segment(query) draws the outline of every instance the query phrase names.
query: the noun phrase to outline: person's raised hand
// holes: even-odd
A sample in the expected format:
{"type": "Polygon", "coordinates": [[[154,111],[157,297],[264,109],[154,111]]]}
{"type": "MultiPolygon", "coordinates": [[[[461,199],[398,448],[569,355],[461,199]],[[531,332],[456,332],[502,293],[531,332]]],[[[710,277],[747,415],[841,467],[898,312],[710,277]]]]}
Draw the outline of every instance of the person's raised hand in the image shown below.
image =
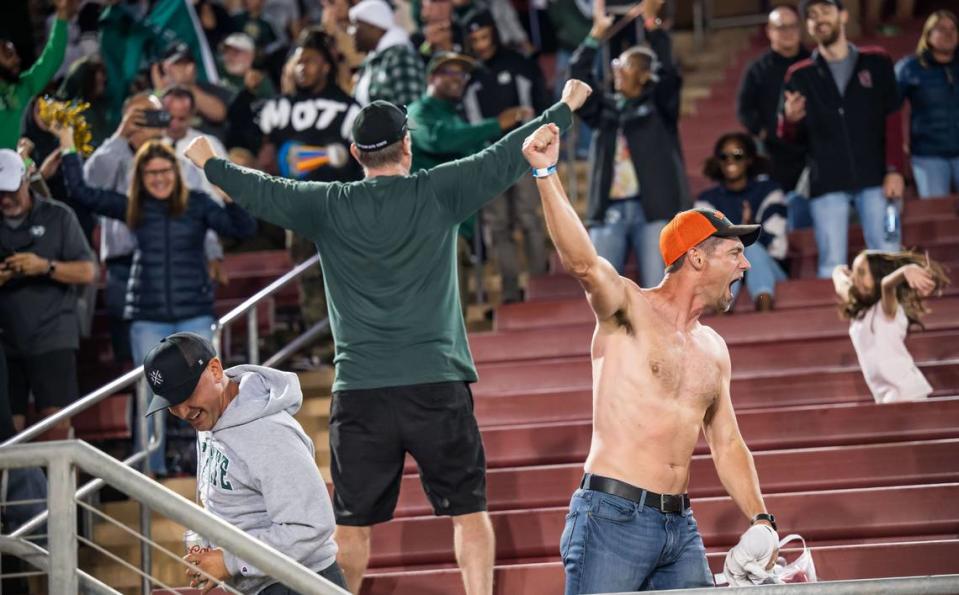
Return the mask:
{"type": "Polygon", "coordinates": [[[74,130],[72,126],[66,126],[54,121],[50,126],[50,130],[59,140],[60,149],[63,150],[73,149],[75,145],[74,134],[74,130]]]}
{"type": "Polygon", "coordinates": [[[193,162],[197,166],[202,169],[208,160],[216,156],[211,143],[206,136],[200,135],[189,144],[185,151],[185,156],[193,162]]]}
{"type": "Polygon", "coordinates": [[[561,101],[569,106],[570,110],[575,112],[584,105],[586,101],[592,92],[591,87],[582,81],[575,79],[570,79],[565,84],[561,97],[561,101]]]}
{"type": "Polygon", "coordinates": [[[525,139],[522,150],[524,156],[532,167],[538,169],[545,168],[556,165],[559,159],[560,139],[559,127],[554,124],[547,124],[542,126],[525,139]]]}
{"type": "Polygon", "coordinates": [[[916,264],[910,264],[903,267],[903,275],[909,287],[917,291],[923,298],[932,294],[936,287],[936,282],[931,272],[927,269],[916,264]]]}
{"type": "Polygon", "coordinates": [[[78,9],[77,7],[78,3],[77,0],[54,0],[54,4],[58,20],[59,19],[69,21],[76,15],[78,9]]]}
{"type": "Polygon", "coordinates": [[[517,106],[505,109],[499,114],[498,119],[501,130],[508,130],[521,123],[533,115],[533,111],[530,107],[517,106]]]}
{"type": "Polygon", "coordinates": [[[784,109],[784,113],[787,120],[792,123],[798,122],[804,118],[806,114],[806,99],[801,93],[797,92],[785,91],[784,94],[785,98],[784,109]]]}

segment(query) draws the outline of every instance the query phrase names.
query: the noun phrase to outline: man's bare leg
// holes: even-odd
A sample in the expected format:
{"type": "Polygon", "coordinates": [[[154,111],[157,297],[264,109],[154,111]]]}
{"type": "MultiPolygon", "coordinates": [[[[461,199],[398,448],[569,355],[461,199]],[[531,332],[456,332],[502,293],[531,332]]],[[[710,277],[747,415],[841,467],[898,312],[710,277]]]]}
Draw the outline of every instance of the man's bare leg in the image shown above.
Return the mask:
{"type": "Polygon", "coordinates": [[[371,528],[340,525],[336,525],[335,540],[338,546],[337,562],[343,571],[349,590],[355,594],[359,593],[363,577],[368,565],[370,553],[370,542],[371,528]]]}
{"type": "Polygon", "coordinates": [[[493,566],[495,555],[495,538],[488,513],[484,511],[452,517],[454,526],[454,546],[457,562],[462,574],[466,595],[491,595],[493,584],[493,566]]]}

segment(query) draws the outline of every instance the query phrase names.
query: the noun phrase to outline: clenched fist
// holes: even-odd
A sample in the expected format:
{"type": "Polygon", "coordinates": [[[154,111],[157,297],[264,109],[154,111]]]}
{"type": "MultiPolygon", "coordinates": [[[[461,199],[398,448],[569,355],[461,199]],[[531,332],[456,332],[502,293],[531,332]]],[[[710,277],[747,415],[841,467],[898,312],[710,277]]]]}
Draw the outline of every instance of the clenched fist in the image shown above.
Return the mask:
{"type": "Polygon", "coordinates": [[[524,141],[522,151],[524,156],[533,168],[539,169],[552,166],[558,163],[560,143],[560,130],[555,124],[548,124],[540,127],[524,141]]]}
{"type": "Polygon", "coordinates": [[[194,139],[187,148],[185,152],[186,157],[190,159],[195,165],[202,169],[208,160],[216,156],[211,144],[206,137],[201,135],[194,139]]]}
{"type": "Polygon", "coordinates": [[[561,101],[567,104],[571,110],[575,112],[582,107],[592,92],[591,86],[577,79],[570,79],[565,84],[562,94],[561,101]]]}

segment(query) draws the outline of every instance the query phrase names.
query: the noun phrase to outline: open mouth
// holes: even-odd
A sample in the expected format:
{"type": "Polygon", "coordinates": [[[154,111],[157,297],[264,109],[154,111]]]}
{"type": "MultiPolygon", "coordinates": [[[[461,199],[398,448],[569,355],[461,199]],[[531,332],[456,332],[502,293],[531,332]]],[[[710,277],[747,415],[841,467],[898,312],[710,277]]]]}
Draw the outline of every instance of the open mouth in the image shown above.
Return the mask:
{"type": "Polygon", "coordinates": [[[195,423],[202,414],[202,411],[198,410],[197,411],[189,416],[188,415],[187,421],[192,424],[195,423]]]}

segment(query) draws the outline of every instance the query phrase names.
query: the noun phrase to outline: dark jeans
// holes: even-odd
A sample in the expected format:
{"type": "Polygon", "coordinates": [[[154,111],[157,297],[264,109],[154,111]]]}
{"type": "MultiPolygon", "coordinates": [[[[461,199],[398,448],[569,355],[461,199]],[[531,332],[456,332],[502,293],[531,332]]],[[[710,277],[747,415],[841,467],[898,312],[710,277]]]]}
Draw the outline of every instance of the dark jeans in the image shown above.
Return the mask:
{"type": "MultiPolygon", "coordinates": [[[[334,561],[330,566],[318,572],[319,575],[344,589],[347,589],[346,579],[337,563],[334,561]]],[[[261,590],[259,595],[299,595],[297,592],[280,583],[274,583],[261,590]]]]}

